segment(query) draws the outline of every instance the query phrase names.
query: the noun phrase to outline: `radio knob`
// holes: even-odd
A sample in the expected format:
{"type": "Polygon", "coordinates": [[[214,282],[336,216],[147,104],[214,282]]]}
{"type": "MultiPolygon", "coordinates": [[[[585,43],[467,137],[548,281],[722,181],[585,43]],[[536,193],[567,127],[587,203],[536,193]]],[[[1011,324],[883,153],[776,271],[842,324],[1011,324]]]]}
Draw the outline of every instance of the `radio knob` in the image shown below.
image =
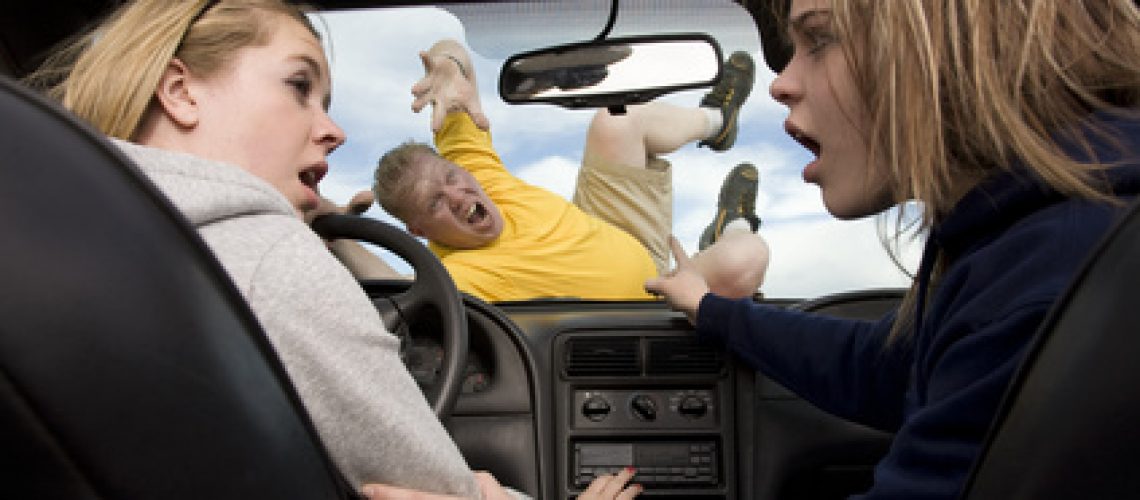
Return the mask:
{"type": "Polygon", "coordinates": [[[656,404],[652,397],[645,395],[637,395],[631,400],[631,405],[634,415],[643,420],[648,421],[652,421],[656,419],[657,415],[657,409],[656,404]]]}
{"type": "Polygon", "coordinates": [[[704,416],[708,410],[708,405],[704,399],[693,395],[690,395],[683,398],[679,406],[678,411],[683,415],[692,419],[696,419],[704,416]]]}
{"type": "Polygon", "coordinates": [[[606,399],[598,395],[594,395],[586,399],[582,406],[582,412],[585,417],[593,421],[601,421],[610,413],[611,409],[610,405],[606,399]]]}

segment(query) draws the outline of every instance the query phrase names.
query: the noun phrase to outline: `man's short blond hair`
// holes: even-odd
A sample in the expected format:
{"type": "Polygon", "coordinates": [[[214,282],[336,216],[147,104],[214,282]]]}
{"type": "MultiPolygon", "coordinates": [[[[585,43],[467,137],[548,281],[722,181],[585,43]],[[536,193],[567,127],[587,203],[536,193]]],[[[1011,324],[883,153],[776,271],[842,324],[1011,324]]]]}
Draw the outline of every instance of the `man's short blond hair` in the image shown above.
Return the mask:
{"type": "Polygon", "coordinates": [[[414,209],[411,205],[410,194],[416,182],[422,175],[422,168],[418,163],[426,156],[439,156],[435,149],[430,145],[412,140],[409,140],[387,152],[379,159],[372,188],[377,201],[384,210],[394,217],[406,223],[414,213],[414,209]]]}

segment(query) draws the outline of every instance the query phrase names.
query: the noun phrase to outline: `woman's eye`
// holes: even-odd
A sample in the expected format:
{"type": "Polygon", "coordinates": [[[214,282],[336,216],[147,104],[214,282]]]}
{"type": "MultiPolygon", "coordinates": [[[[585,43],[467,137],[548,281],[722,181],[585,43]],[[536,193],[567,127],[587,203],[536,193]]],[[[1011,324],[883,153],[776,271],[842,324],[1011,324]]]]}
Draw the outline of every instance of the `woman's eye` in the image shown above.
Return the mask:
{"type": "Polygon", "coordinates": [[[835,36],[830,32],[822,29],[813,29],[805,32],[805,38],[807,41],[807,49],[809,53],[813,54],[817,53],[832,43],[836,40],[835,36]]]}
{"type": "Polygon", "coordinates": [[[310,80],[306,78],[299,77],[295,78],[291,78],[286,82],[295,89],[299,97],[303,99],[308,97],[312,89],[312,84],[310,80]]]}

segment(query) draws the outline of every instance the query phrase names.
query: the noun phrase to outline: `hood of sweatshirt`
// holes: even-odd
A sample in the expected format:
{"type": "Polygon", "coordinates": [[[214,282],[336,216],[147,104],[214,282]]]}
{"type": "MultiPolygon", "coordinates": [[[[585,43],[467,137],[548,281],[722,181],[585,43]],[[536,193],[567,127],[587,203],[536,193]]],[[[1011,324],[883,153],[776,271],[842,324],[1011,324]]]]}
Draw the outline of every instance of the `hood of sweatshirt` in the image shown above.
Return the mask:
{"type": "Polygon", "coordinates": [[[203,159],[187,154],[112,139],[113,143],[125,153],[190,221],[196,228],[225,219],[248,215],[275,214],[299,217],[296,211],[283,195],[268,183],[237,166],[203,159]]]}

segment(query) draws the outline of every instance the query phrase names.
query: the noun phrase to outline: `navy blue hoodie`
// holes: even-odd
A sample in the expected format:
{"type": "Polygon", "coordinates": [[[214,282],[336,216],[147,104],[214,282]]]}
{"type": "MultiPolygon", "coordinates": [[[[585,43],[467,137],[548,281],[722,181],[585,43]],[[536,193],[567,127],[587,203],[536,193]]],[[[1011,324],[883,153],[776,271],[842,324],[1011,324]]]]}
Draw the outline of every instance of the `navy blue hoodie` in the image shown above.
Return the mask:
{"type": "MultiPolygon", "coordinates": [[[[917,330],[902,341],[885,342],[896,314],[872,322],[831,318],[707,294],[698,308],[697,336],[721,344],[760,371],[821,408],[844,418],[896,434],[890,449],[875,470],[874,484],[863,499],[956,499],[1001,398],[1032,337],[1054,300],[1058,298],[1086,257],[1122,213],[1125,207],[1062,196],[1021,169],[989,178],[965,195],[944,219],[930,230],[917,277],[921,304],[914,317],[917,330]],[[931,286],[932,265],[940,254],[947,265],[940,278],[931,286]]],[[[1140,121],[1111,117],[1096,122],[1117,132],[1117,144],[1092,134],[1088,137],[1099,160],[1120,165],[1097,174],[1097,180],[1111,187],[1109,191],[1127,204],[1140,190],[1140,121]]],[[[1072,157],[1087,158],[1081,148],[1069,148],[1072,157]]]]}

